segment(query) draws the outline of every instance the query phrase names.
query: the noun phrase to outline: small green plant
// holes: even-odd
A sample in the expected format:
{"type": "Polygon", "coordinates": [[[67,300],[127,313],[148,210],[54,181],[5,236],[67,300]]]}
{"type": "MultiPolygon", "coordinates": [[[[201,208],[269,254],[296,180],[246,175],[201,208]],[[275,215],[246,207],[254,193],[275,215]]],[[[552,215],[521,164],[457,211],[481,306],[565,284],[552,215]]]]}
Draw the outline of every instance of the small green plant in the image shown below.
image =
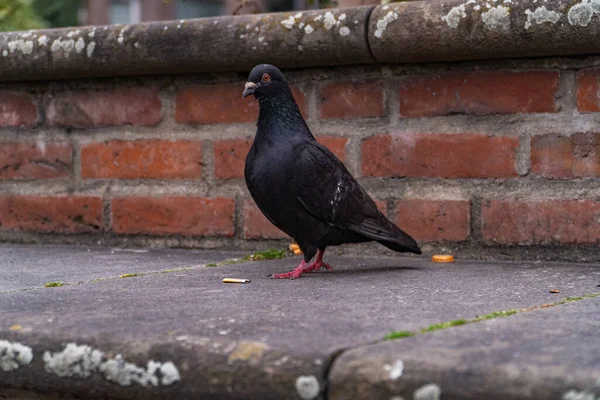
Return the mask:
{"type": "Polygon", "coordinates": [[[391,340],[409,337],[415,336],[416,334],[415,332],[407,331],[398,331],[396,332],[392,332],[388,334],[383,338],[386,340],[391,340]]]}
{"type": "Polygon", "coordinates": [[[272,249],[266,251],[254,253],[243,258],[243,260],[250,261],[264,260],[277,259],[283,259],[286,255],[286,250],[280,250],[272,249]]]}
{"type": "Polygon", "coordinates": [[[463,319],[456,319],[458,320],[454,320],[446,322],[435,324],[433,324],[425,328],[421,329],[420,333],[432,332],[435,331],[448,328],[451,327],[464,325],[470,322],[463,319]]]}
{"type": "Polygon", "coordinates": [[[64,283],[60,282],[49,282],[45,284],[44,287],[59,287],[64,286],[64,283]]]}
{"type": "Polygon", "coordinates": [[[208,267],[215,267],[218,265],[215,263],[210,263],[205,265],[208,267]]]}
{"type": "Polygon", "coordinates": [[[128,273],[120,275],[120,278],[125,278],[141,276],[143,274],[137,273],[128,273]]]}

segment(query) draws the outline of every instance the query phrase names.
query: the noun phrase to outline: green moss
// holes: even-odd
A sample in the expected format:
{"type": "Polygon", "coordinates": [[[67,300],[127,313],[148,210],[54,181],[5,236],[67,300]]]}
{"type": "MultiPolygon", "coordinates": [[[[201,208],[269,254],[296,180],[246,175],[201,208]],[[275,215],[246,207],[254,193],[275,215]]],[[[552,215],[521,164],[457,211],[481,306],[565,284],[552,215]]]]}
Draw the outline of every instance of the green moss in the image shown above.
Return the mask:
{"type": "Polygon", "coordinates": [[[474,321],[479,321],[493,319],[495,318],[509,316],[517,313],[519,311],[515,310],[507,310],[503,311],[497,311],[481,316],[477,317],[474,321]]]}
{"type": "Polygon", "coordinates": [[[286,255],[286,250],[280,250],[272,249],[262,252],[254,253],[243,258],[243,260],[250,261],[264,260],[277,259],[283,259],[286,255]]]}
{"type": "Polygon", "coordinates": [[[269,260],[274,259],[281,259],[286,257],[287,250],[280,250],[272,249],[262,252],[257,252],[246,256],[240,259],[231,259],[225,260],[215,264],[216,263],[207,264],[206,267],[216,267],[226,265],[236,264],[245,262],[250,261],[269,260]]]}
{"type": "Polygon", "coordinates": [[[437,331],[438,330],[445,329],[450,327],[464,325],[470,322],[463,319],[456,319],[458,320],[454,320],[446,322],[435,324],[433,324],[425,328],[421,329],[421,333],[437,331]]]}
{"type": "Polygon", "coordinates": [[[128,273],[120,275],[120,278],[125,278],[141,276],[143,274],[137,273],[128,273]]]}
{"type": "Polygon", "coordinates": [[[559,305],[591,298],[600,297],[600,293],[593,293],[580,296],[568,297],[558,302],[554,303],[531,307],[518,310],[510,309],[512,310],[495,311],[469,320],[459,319],[430,325],[430,326],[423,328],[417,332],[403,331],[389,333],[383,339],[388,340],[399,339],[416,335],[435,331],[482,321],[494,319],[535,310],[542,308],[554,307],[559,305]]]}
{"type": "Polygon", "coordinates": [[[45,284],[44,287],[59,287],[64,286],[64,283],[60,282],[49,282],[45,284]]]}
{"type": "Polygon", "coordinates": [[[159,271],[161,273],[167,273],[185,271],[193,270],[196,268],[192,267],[184,267],[180,268],[170,269],[159,271]]]}
{"type": "Polygon", "coordinates": [[[397,332],[392,332],[388,334],[383,338],[386,340],[391,340],[409,337],[415,336],[417,333],[409,331],[395,331],[397,332]]]}

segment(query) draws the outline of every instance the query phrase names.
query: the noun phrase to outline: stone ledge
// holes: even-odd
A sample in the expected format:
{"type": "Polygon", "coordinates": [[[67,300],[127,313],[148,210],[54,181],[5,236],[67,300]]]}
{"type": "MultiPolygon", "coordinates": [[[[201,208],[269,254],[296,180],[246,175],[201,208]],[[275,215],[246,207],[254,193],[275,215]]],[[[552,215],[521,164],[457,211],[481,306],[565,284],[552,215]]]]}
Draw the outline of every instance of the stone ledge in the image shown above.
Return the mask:
{"type": "Polygon", "coordinates": [[[531,0],[522,2],[474,0],[404,2],[381,6],[239,16],[99,27],[88,27],[4,33],[0,34],[0,50],[3,62],[0,81],[64,79],[88,77],[240,71],[246,72],[257,63],[268,62],[284,68],[296,68],[378,63],[439,62],[517,57],[579,55],[600,53],[600,43],[595,36],[600,27],[600,20],[596,15],[597,0],[583,0],[575,5],[566,0],[548,0],[542,5],[531,0]]]}

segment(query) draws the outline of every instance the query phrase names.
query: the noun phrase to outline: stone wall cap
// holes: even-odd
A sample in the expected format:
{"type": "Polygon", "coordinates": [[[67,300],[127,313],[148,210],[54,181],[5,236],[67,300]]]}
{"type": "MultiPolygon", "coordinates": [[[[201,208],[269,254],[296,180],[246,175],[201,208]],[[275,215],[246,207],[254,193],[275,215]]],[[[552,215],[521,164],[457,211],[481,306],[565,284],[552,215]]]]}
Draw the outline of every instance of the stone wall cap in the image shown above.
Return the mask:
{"type": "Polygon", "coordinates": [[[521,57],[562,56],[600,53],[600,41],[596,38],[600,27],[600,0],[545,0],[542,4],[535,1],[497,0],[450,0],[446,1],[410,1],[385,5],[209,18],[124,25],[98,26],[0,33],[0,81],[66,79],[92,77],[149,75],[230,71],[248,71],[258,63],[271,63],[283,68],[299,68],[381,63],[449,62],[453,61],[521,57]]]}

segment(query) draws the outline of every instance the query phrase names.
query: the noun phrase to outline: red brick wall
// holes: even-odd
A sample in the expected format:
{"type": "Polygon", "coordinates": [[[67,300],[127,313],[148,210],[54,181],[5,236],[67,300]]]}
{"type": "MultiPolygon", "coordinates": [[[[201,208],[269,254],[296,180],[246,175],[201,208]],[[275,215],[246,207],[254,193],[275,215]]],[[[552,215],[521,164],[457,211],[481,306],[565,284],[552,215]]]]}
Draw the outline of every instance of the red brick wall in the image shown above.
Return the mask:
{"type": "MultiPolygon", "coordinates": [[[[600,69],[581,61],[554,61],[552,69],[546,61],[512,61],[474,65],[355,67],[290,72],[288,76],[297,101],[316,137],[343,160],[388,216],[430,249],[441,247],[477,249],[545,248],[594,245],[600,240],[600,69]]],[[[5,84],[0,87],[0,240],[97,240],[116,243],[151,237],[165,245],[255,246],[264,240],[285,239],[284,235],[268,223],[252,202],[243,183],[243,163],[254,134],[258,108],[253,99],[240,99],[245,77],[234,74],[5,84]]]]}

